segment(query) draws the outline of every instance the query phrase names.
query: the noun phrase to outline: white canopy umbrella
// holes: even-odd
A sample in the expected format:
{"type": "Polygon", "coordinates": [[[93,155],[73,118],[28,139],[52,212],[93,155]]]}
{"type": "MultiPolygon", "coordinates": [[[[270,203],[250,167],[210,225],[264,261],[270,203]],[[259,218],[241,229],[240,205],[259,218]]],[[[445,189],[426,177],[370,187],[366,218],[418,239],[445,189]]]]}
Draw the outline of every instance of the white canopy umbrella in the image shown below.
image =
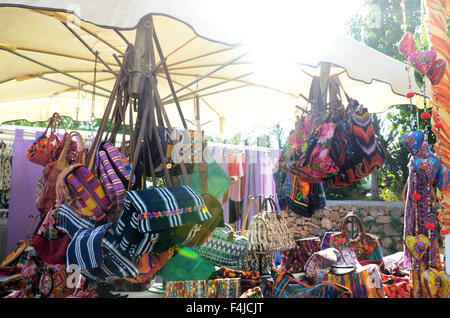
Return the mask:
{"type": "MultiPolygon", "coordinates": [[[[186,119],[194,127],[194,97],[199,94],[202,128],[209,134],[221,134],[231,136],[238,132],[248,132],[259,127],[271,127],[280,122],[293,119],[299,94],[308,96],[312,75],[319,75],[321,62],[331,63],[330,75],[338,74],[348,94],[362,103],[372,112],[381,112],[393,105],[409,103],[404,96],[408,91],[407,71],[404,64],[345,36],[333,36],[313,33],[305,34],[292,28],[281,33],[275,28],[251,27],[261,31],[257,37],[243,39],[246,33],[237,31],[248,24],[251,14],[243,9],[235,12],[239,1],[190,1],[188,6],[184,1],[87,1],[49,0],[35,1],[0,1],[0,123],[18,119],[33,121],[47,121],[54,111],[81,121],[90,121],[93,117],[101,119],[118,70],[120,59],[127,46],[127,42],[134,43],[137,25],[143,16],[152,13],[156,32],[167,62],[169,72],[186,119]],[[95,104],[93,97],[95,76],[95,104]]],[[[174,126],[181,126],[164,71],[160,69],[158,73],[158,89],[174,126]]],[[[420,89],[414,85],[413,91],[420,94],[420,89]]]]}

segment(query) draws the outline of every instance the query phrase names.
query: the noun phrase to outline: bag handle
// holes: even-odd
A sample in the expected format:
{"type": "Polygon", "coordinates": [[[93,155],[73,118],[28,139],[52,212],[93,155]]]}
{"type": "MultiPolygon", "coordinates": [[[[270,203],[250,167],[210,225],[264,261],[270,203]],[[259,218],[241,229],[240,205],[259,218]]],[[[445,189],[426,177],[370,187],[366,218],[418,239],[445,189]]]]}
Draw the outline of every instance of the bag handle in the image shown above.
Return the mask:
{"type": "Polygon", "coordinates": [[[70,132],[66,139],[66,141],[64,145],[64,147],[57,161],[57,166],[56,164],[57,170],[58,170],[62,171],[67,165],[66,159],[68,150],[73,136],[78,136],[80,141],[81,149],[83,153],[83,158],[82,163],[84,164],[86,159],[85,156],[85,148],[84,144],[83,139],[80,133],[75,131],[71,131],[73,132],[70,132]]]}
{"type": "Polygon", "coordinates": [[[343,235],[347,235],[346,226],[349,220],[353,218],[357,221],[359,228],[361,232],[360,234],[363,235],[365,234],[365,229],[363,224],[359,218],[352,212],[349,212],[344,218],[341,225],[341,229],[340,230],[343,235]]]}
{"type": "Polygon", "coordinates": [[[269,212],[275,212],[278,210],[275,202],[273,199],[272,195],[268,197],[266,197],[264,198],[261,206],[261,212],[268,211],[268,203],[269,203],[272,210],[272,211],[269,212]]]}
{"type": "Polygon", "coordinates": [[[203,161],[202,161],[199,166],[201,179],[202,187],[202,192],[204,193],[208,193],[208,181],[207,183],[208,177],[208,168],[207,164],[203,161]]]}
{"type": "Polygon", "coordinates": [[[259,208],[255,197],[249,196],[249,199],[245,215],[243,222],[242,222],[240,231],[242,236],[246,236],[246,229],[245,229],[250,212],[252,205],[253,202],[255,206],[257,213],[259,212],[259,208]]]}

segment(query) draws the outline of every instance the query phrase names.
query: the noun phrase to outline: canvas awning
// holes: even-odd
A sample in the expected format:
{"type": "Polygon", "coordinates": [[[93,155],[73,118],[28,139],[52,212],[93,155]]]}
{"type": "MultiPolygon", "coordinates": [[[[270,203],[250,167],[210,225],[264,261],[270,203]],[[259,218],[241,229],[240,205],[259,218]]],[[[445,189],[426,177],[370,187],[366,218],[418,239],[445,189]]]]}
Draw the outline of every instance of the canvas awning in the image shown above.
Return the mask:
{"type": "MultiPolygon", "coordinates": [[[[97,118],[101,118],[119,66],[114,54],[119,61],[127,46],[127,41],[133,43],[135,38],[135,28],[141,18],[147,14],[154,14],[154,24],[185,116],[194,125],[194,95],[200,95],[201,122],[206,133],[219,134],[221,124],[227,137],[239,132],[247,132],[260,127],[271,127],[280,122],[294,119],[295,104],[302,106],[306,103],[297,96],[308,96],[311,79],[310,75],[318,75],[320,62],[332,63],[330,74],[338,74],[348,94],[362,103],[372,112],[381,112],[393,105],[409,103],[404,96],[409,90],[405,65],[348,37],[313,34],[305,34],[294,29],[288,30],[280,37],[268,37],[263,44],[242,37],[244,33],[237,32],[239,25],[245,26],[242,12],[233,16],[231,28],[230,21],[234,2],[199,1],[189,2],[189,6],[182,1],[77,1],[75,6],[72,1],[0,1],[0,123],[20,119],[31,121],[45,121],[55,112],[83,121],[90,121],[92,113],[97,118]],[[95,65],[97,65],[95,106],[91,107],[95,65]],[[94,55],[98,51],[97,63],[94,55]]],[[[158,70],[158,88],[169,115],[174,118],[173,125],[178,126],[176,111],[164,73],[158,70]]],[[[416,85],[413,91],[420,93],[416,85]]]]}

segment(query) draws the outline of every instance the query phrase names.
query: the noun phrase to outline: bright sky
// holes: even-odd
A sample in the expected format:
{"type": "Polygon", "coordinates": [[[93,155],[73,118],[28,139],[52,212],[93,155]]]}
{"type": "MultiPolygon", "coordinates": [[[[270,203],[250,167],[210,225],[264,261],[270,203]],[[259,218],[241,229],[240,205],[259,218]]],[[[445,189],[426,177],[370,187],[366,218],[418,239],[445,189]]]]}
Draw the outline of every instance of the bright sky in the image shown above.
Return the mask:
{"type": "MultiPolygon", "coordinates": [[[[316,0],[312,1],[298,0],[286,1],[280,0],[274,2],[270,5],[264,1],[260,1],[261,6],[255,6],[253,1],[243,1],[242,6],[237,15],[241,14],[244,17],[236,17],[235,21],[245,21],[245,25],[233,25],[233,28],[238,28],[247,42],[253,49],[253,59],[261,63],[261,72],[257,72],[255,76],[275,78],[266,65],[274,65],[276,71],[285,70],[284,78],[290,76],[289,71],[295,74],[299,71],[292,67],[292,63],[298,59],[299,55],[308,53],[308,47],[320,47],[320,41],[326,36],[319,36],[324,33],[328,36],[332,33],[347,34],[347,24],[353,15],[358,14],[366,15],[367,9],[364,4],[365,0],[316,0]],[[292,33],[288,34],[282,30],[290,29],[298,29],[298,38],[293,38],[292,33]],[[278,59],[276,64],[266,63],[273,60],[273,56],[282,56],[283,58],[278,59]],[[288,42],[290,50],[283,50],[283,46],[288,42]],[[282,66],[283,63],[291,66],[282,66]]],[[[292,120],[279,123],[287,134],[293,128],[294,123],[292,120]]],[[[252,136],[257,136],[267,133],[267,129],[261,128],[254,131],[252,136]]]]}

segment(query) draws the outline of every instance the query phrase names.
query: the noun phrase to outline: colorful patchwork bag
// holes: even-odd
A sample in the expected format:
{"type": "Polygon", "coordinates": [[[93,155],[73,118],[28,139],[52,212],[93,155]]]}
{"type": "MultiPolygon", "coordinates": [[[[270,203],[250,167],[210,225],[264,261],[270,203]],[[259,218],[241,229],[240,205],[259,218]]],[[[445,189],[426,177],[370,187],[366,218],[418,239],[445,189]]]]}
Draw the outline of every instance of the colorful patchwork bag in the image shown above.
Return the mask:
{"type": "Polygon", "coordinates": [[[374,234],[366,233],[363,225],[361,221],[357,216],[351,212],[347,214],[342,222],[340,232],[331,235],[330,240],[330,246],[334,248],[340,249],[344,246],[349,246],[355,253],[358,261],[371,261],[371,260],[379,262],[383,261],[383,255],[381,247],[378,239],[374,234]],[[359,236],[355,239],[350,239],[346,231],[346,226],[348,222],[352,217],[356,220],[360,230],[359,236]]]}
{"type": "Polygon", "coordinates": [[[337,125],[335,131],[330,147],[330,156],[339,168],[339,173],[333,176],[327,177],[324,181],[329,188],[342,188],[353,184],[361,180],[378,169],[384,164],[385,154],[376,139],[374,130],[368,110],[358,103],[358,101],[349,98],[349,103],[346,113],[342,120],[337,121],[337,125]]]}
{"type": "Polygon", "coordinates": [[[295,241],[287,226],[286,222],[277,211],[277,207],[272,197],[268,197],[263,200],[260,212],[252,218],[249,228],[246,234],[246,236],[250,241],[249,250],[253,252],[268,253],[279,251],[284,251],[292,249],[296,246],[295,241]],[[268,207],[269,203],[271,207],[268,207]]]}
{"type": "Polygon", "coordinates": [[[227,231],[217,228],[213,232],[204,244],[192,248],[213,265],[221,267],[225,267],[238,270],[242,270],[249,250],[249,241],[246,237],[240,236],[234,233],[233,229],[230,225],[226,224],[229,231],[227,231]]]}
{"type": "Polygon", "coordinates": [[[57,180],[57,197],[60,202],[64,202],[71,208],[82,218],[89,218],[95,221],[102,221],[112,208],[112,204],[101,185],[99,181],[84,164],[76,164],[68,167],[61,172],[57,180]]]}
{"type": "MultiPolygon", "coordinates": [[[[129,186],[131,170],[127,158],[119,152],[119,150],[112,144],[108,141],[103,141],[100,145],[96,154],[96,170],[97,176],[103,186],[107,196],[112,204],[111,213],[119,214],[123,209],[123,205],[125,193],[129,186]]],[[[131,180],[131,184],[133,185],[135,181],[135,176],[131,180]]]]}
{"type": "Polygon", "coordinates": [[[316,237],[313,237],[297,240],[296,241],[296,247],[290,251],[280,252],[281,256],[281,267],[283,271],[287,271],[293,273],[298,273],[304,271],[304,267],[307,261],[311,255],[320,250],[320,238],[316,237]]]}

